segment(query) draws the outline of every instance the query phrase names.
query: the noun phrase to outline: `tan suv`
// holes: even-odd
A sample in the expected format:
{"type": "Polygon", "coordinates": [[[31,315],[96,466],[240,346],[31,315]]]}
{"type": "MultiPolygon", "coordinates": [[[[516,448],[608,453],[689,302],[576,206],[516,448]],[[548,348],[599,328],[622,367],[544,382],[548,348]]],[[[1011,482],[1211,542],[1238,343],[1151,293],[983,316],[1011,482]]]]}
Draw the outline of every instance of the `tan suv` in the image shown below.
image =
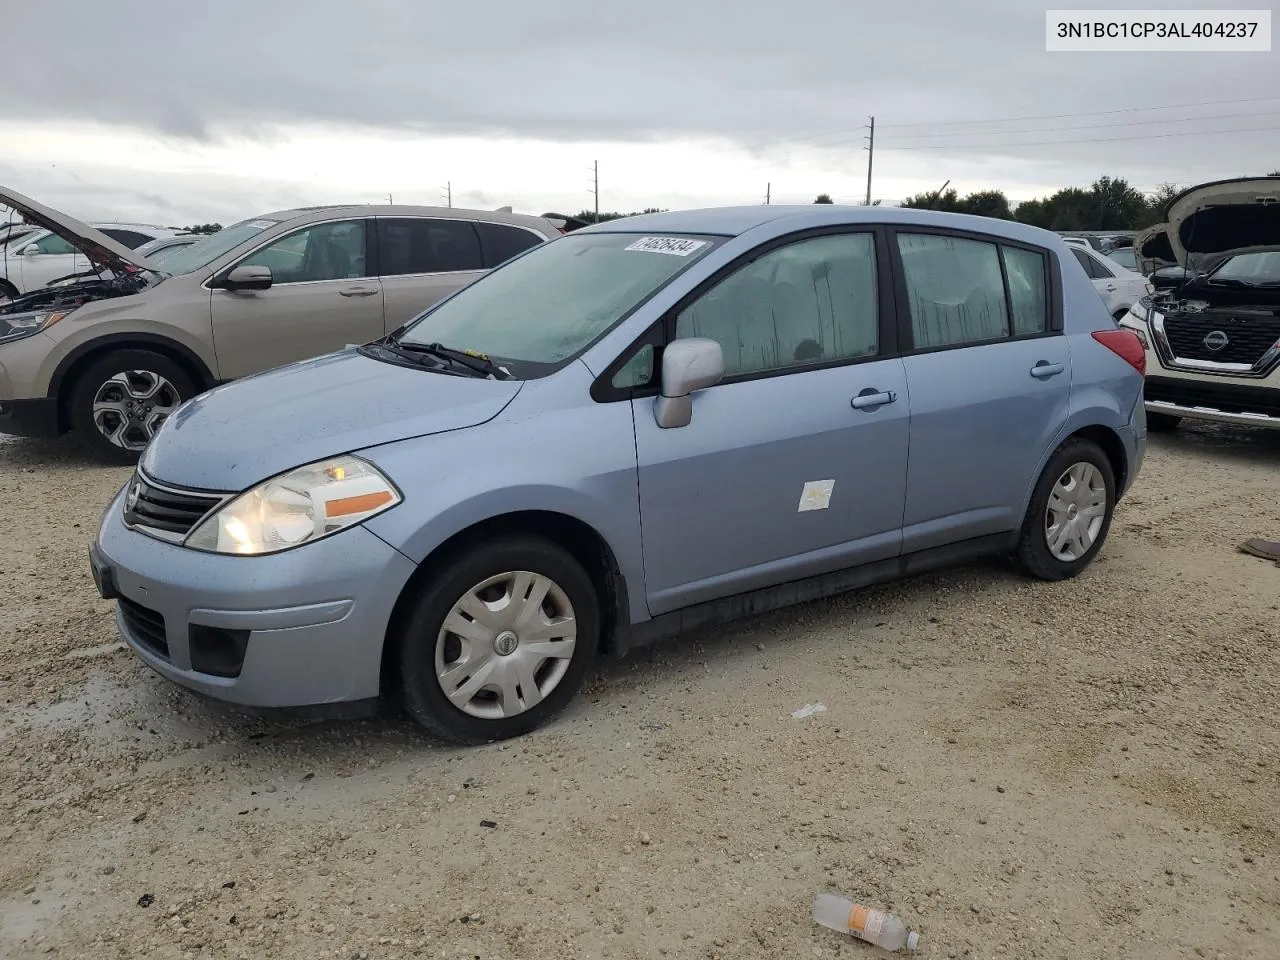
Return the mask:
{"type": "Polygon", "coordinates": [[[174,255],[160,267],[89,226],[1,187],[0,204],[13,207],[28,221],[53,230],[83,251],[94,269],[0,304],[0,433],[47,437],[74,430],[100,458],[115,462],[134,461],[162,421],[184,401],[220,383],[382,338],[428,307],[509,258],[561,234],[556,225],[543,218],[506,213],[409,206],[329,206],[272,213],[234,224],[174,255]]]}

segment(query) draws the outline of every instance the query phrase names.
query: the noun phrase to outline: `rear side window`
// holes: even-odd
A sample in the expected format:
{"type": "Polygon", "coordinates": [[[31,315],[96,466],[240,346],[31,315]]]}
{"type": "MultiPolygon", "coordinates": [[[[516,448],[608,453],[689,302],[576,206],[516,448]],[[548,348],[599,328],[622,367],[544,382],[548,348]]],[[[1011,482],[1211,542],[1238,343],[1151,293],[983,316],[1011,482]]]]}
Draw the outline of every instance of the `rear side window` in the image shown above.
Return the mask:
{"type": "Polygon", "coordinates": [[[1049,329],[1047,267],[1044,254],[1032,250],[953,236],[897,234],[911,319],[914,349],[928,349],[991,342],[1007,338],[1042,334],[1049,329]]]}
{"type": "Polygon", "coordinates": [[[99,228],[99,231],[130,249],[134,249],[156,238],[136,231],[117,228],[99,228]]]}
{"type": "Polygon", "coordinates": [[[912,325],[913,343],[917,350],[996,340],[1010,336],[1010,328],[998,248],[995,244],[948,236],[899,234],[897,239],[902,261],[912,325]]]}
{"type": "Polygon", "coordinates": [[[519,227],[481,222],[476,222],[474,226],[479,235],[483,253],[483,263],[485,268],[493,268],[532,247],[544,241],[544,239],[530,231],[519,227]]]}
{"type": "Polygon", "coordinates": [[[1085,270],[1090,279],[1107,279],[1111,278],[1111,273],[1098,261],[1093,257],[1086,253],[1080,250],[1073,250],[1072,252],[1085,270]]]}
{"type": "Polygon", "coordinates": [[[379,218],[378,223],[380,273],[384,276],[481,270],[485,267],[478,233],[470,222],[425,218],[379,218]]]}

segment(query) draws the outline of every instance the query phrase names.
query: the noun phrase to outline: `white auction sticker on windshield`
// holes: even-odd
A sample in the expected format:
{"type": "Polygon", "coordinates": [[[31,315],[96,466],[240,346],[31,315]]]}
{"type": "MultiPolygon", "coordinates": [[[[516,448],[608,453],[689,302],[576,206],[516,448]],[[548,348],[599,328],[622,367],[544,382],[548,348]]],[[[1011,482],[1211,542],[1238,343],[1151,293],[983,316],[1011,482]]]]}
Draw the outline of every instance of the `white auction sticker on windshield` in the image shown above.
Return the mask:
{"type": "Polygon", "coordinates": [[[262,229],[266,229],[275,225],[275,221],[255,221],[248,224],[249,227],[261,230],[262,229]]]}
{"type": "Polygon", "coordinates": [[[668,237],[642,237],[624,248],[629,251],[638,251],[660,253],[683,257],[688,256],[707,245],[707,241],[668,237]]]}

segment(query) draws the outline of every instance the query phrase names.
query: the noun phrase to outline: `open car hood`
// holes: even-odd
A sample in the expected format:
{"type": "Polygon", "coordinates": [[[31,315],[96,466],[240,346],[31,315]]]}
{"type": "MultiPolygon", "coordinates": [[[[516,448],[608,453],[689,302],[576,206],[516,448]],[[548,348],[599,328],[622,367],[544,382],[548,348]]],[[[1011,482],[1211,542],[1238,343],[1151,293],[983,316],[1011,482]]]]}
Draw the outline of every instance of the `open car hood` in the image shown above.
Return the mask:
{"type": "Polygon", "coordinates": [[[1162,267],[1176,265],[1176,258],[1170,242],[1169,223],[1160,223],[1147,228],[1134,237],[1133,248],[1140,272],[1147,275],[1162,267]]]}
{"type": "Polygon", "coordinates": [[[142,270],[159,271],[158,267],[141,255],[90,226],[61,212],[45,206],[8,188],[0,186],[0,206],[11,207],[27,220],[53,232],[85,254],[97,269],[108,269],[117,274],[126,274],[142,270]]]}
{"type": "Polygon", "coordinates": [[[1179,265],[1198,271],[1206,270],[1227,257],[1242,253],[1280,250],[1280,175],[1218,181],[1191,187],[1172,199],[1167,206],[1167,235],[1174,258],[1179,265]]]}

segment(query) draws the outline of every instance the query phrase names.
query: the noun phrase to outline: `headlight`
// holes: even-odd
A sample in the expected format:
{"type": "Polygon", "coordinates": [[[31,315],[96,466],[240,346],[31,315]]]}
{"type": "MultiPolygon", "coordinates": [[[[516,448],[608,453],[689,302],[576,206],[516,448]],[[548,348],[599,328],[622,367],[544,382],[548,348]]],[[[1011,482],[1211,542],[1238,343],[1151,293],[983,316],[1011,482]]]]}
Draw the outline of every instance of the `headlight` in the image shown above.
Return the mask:
{"type": "Polygon", "coordinates": [[[1148,324],[1149,310],[1145,302],[1139,301],[1131,306],[1128,314],[1120,320],[1119,324],[1122,329],[1126,329],[1134,333],[1141,343],[1144,349],[1150,349],[1150,340],[1148,334],[1148,324]]]}
{"type": "Polygon", "coordinates": [[[194,529],[183,542],[190,548],[226,554],[259,555],[282,551],[327,536],[357,524],[400,503],[402,498],[393,485],[374,466],[355,456],[343,456],[299,468],[262,483],[228,502],[194,529]]]}
{"type": "Polygon", "coordinates": [[[28,312],[5,315],[0,314],[0,343],[32,336],[46,329],[69,314],[71,310],[57,311],[28,312]]]}

